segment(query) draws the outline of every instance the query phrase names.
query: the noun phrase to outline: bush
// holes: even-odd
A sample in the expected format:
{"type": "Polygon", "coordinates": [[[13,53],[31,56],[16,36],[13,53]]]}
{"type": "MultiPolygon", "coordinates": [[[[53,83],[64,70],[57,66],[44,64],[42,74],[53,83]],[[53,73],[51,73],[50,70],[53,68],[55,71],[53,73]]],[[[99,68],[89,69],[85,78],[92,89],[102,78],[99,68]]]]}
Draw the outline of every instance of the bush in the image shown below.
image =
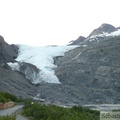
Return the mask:
{"type": "Polygon", "coordinates": [[[0,102],[4,102],[3,103],[7,102],[6,98],[0,94],[0,102]]]}
{"type": "Polygon", "coordinates": [[[13,116],[0,116],[0,120],[16,120],[16,116],[15,115],[13,116]]]}
{"type": "Polygon", "coordinates": [[[0,92],[0,102],[4,102],[3,103],[11,101],[18,102],[24,101],[22,100],[24,99],[19,99],[15,96],[9,93],[4,92],[0,92]]]}
{"type": "Polygon", "coordinates": [[[66,108],[60,107],[53,105],[42,105],[37,103],[31,104],[30,101],[28,102],[26,102],[24,107],[23,110],[23,114],[28,117],[29,117],[33,118],[30,120],[83,120],[81,119],[86,120],[99,120],[99,114],[101,114],[97,111],[91,110],[87,108],[85,108],[78,106],[80,107],[75,106],[71,108],[66,108]]]}

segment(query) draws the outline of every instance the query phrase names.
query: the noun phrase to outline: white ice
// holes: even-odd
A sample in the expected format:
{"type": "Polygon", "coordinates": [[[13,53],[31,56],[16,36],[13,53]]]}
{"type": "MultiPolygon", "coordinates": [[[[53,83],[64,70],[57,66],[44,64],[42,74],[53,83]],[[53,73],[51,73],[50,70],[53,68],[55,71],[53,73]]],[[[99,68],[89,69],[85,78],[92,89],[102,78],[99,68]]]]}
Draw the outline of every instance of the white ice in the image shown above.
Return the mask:
{"type": "MultiPolygon", "coordinates": [[[[51,46],[39,47],[35,47],[23,45],[19,45],[19,54],[16,60],[20,62],[24,62],[33,64],[34,65],[39,69],[41,70],[39,75],[42,80],[42,81],[50,83],[60,83],[59,80],[55,74],[55,73],[54,69],[58,66],[54,65],[54,61],[53,58],[57,56],[64,56],[64,53],[78,46],[51,46]]],[[[15,63],[9,63],[9,64],[12,68],[14,70],[16,66],[18,70],[19,66],[15,63]]],[[[36,79],[34,83],[40,83],[36,79]]]]}

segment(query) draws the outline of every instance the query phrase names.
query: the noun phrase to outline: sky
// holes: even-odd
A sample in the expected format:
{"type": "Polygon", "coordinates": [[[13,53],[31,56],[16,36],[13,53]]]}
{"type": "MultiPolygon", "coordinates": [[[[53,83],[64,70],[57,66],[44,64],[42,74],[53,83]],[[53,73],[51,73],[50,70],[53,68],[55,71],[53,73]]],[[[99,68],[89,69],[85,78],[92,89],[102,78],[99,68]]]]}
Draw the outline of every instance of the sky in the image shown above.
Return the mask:
{"type": "Polygon", "coordinates": [[[64,45],[68,43],[69,41],[77,39],[80,35],[87,37],[93,30],[94,29],[98,27],[102,24],[104,23],[108,23],[114,25],[115,27],[119,27],[120,25],[120,20],[119,11],[120,0],[0,0],[0,35],[2,35],[7,43],[12,44],[23,44],[33,46],[59,45],[64,45]]]}

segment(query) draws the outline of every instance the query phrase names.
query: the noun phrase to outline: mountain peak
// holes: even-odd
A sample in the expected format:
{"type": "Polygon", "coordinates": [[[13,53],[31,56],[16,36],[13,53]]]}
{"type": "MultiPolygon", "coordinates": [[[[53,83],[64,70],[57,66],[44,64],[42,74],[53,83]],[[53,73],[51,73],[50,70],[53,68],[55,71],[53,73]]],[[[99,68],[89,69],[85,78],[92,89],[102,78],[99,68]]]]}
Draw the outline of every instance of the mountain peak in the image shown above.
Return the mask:
{"type": "Polygon", "coordinates": [[[103,24],[99,27],[98,28],[93,30],[88,37],[95,35],[106,33],[110,33],[116,31],[118,29],[116,28],[112,25],[110,24],[105,23],[103,24]]]}
{"type": "Polygon", "coordinates": [[[5,42],[4,38],[0,35],[0,62],[11,61],[15,61],[13,60],[17,57],[18,51],[17,52],[18,48],[16,45],[9,45],[9,44],[5,42]]]}
{"type": "Polygon", "coordinates": [[[73,40],[69,42],[69,45],[76,45],[77,43],[77,45],[83,42],[86,38],[84,36],[80,36],[75,40],[73,40]]]}

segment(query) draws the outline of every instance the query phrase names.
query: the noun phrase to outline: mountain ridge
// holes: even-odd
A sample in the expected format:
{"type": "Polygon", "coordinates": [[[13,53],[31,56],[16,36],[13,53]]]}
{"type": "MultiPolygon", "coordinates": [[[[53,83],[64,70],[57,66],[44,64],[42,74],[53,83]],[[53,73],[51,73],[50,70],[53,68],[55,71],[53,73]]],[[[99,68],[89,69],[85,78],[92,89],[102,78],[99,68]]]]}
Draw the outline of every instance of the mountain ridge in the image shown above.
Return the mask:
{"type": "MultiPolygon", "coordinates": [[[[70,41],[68,44],[69,45],[73,45],[88,44],[92,44],[97,41],[109,39],[117,35],[112,35],[110,34],[115,34],[113,33],[120,30],[120,27],[114,27],[113,25],[105,23],[102,24],[102,25],[92,31],[86,38],[85,38],[83,35],[81,39],[81,35],[78,39],[70,41]]],[[[120,31],[118,35],[119,37],[120,33],[120,31]]]]}

